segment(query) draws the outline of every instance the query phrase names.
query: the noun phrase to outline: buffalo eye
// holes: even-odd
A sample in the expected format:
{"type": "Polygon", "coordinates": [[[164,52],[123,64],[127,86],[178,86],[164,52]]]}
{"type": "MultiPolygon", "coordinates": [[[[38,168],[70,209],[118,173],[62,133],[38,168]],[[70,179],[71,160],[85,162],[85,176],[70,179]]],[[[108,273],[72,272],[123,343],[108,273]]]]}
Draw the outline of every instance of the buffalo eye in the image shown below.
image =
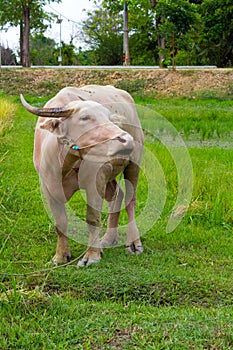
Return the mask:
{"type": "Polygon", "coordinates": [[[83,116],[80,118],[83,122],[84,121],[89,120],[91,118],[87,115],[83,116]]]}

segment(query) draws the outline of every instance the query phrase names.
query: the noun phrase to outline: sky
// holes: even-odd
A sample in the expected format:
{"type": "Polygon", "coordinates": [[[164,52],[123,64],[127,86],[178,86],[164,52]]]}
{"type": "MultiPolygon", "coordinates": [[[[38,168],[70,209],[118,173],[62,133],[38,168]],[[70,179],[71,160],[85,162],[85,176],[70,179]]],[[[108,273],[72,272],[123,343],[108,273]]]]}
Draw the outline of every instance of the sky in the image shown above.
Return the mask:
{"type": "MultiPolygon", "coordinates": [[[[75,24],[82,21],[87,16],[84,10],[90,10],[94,6],[93,1],[85,0],[63,0],[61,4],[53,3],[51,1],[50,5],[45,6],[46,12],[52,12],[56,14],[62,18],[61,29],[61,38],[63,42],[69,43],[71,37],[76,31],[77,25],[75,24]]],[[[15,51],[17,51],[19,47],[19,28],[13,27],[15,28],[10,28],[6,31],[2,29],[1,36],[1,42],[2,46],[11,48],[15,51]]],[[[51,27],[45,32],[45,36],[52,38],[58,43],[60,39],[60,25],[55,22],[51,22],[51,27]]],[[[75,39],[74,44],[76,47],[83,46],[82,40],[75,39]]]]}

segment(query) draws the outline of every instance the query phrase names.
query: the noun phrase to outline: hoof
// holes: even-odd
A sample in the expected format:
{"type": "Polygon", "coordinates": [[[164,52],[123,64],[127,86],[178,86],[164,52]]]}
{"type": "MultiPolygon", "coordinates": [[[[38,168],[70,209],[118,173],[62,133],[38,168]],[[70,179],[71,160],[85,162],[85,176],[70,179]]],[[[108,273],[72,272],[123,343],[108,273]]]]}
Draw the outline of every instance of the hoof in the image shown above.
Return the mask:
{"type": "Polygon", "coordinates": [[[79,267],[90,266],[88,265],[99,263],[103,254],[102,250],[95,251],[89,250],[88,250],[82,259],[78,262],[77,267],[79,267]]]}
{"type": "Polygon", "coordinates": [[[134,242],[132,243],[131,244],[126,246],[126,249],[130,254],[137,255],[141,254],[144,250],[142,245],[140,244],[135,244],[134,242]]]}
{"type": "Polygon", "coordinates": [[[78,262],[77,267],[79,267],[90,266],[88,265],[99,263],[101,259],[90,259],[84,258],[82,259],[78,262]]]}
{"type": "Polygon", "coordinates": [[[65,253],[61,255],[59,253],[59,255],[57,254],[54,256],[52,260],[55,265],[62,264],[70,261],[71,257],[71,256],[70,252],[66,253],[65,253]]]}

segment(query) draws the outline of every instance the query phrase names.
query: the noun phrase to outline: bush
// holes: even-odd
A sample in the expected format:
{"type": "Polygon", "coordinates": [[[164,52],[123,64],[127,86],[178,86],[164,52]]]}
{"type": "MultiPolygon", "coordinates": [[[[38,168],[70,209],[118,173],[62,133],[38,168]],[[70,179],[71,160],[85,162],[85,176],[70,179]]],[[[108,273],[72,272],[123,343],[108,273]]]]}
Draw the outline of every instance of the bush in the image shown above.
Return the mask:
{"type": "Polygon", "coordinates": [[[12,125],[12,117],[14,113],[16,108],[14,104],[7,101],[0,97],[0,135],[2,135],[5,131],[10,129],[12,125]]]}
{"type": "Polygon", "coordinates": [[[195,55],[195,53],[193,52],[182,50],[180,50],[175,57],[175,62],[177,66],[195,65],[197,65],[197,61],[195,55]]]}

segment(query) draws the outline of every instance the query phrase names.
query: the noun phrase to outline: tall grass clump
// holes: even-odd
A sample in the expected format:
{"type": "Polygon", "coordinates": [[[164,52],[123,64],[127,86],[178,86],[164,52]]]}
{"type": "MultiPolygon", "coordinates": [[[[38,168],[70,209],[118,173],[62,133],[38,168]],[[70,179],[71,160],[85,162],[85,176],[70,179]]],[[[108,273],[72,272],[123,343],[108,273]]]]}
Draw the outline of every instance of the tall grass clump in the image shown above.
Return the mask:
{"type": "Polygon", "coordinates": [[[6,131],[10,129],[12,125],[12,117],[16,109],[15,105],[13,103],[6,100],[0,97],[0,135],[3,135],[6,131]]]}
{"type": "Polygon", "coordinates": [[[232,164],[233,154],[232,149],[222,149],[214,148],[210,149],[206,148],[194,149],[190,150],[194,169],[194,182],[193,201],[191,205],[191,217],[195,222],[218,226],[219,225],[232,230],[233,220],[233,210],[232,205],[233,201],[232,182],[232,177],[233,171],[232,164]]]}
{"type": "Polygon", "coordinates": [[[151,112],[150,120],[151,124],[161,116],[171,123],[182,136],[189,140],[203,141],[206,140],[216,140],[225,139],[232,135],[233,123],[232,115],[233,109],[233,104],[231,100],[224,100],[220,101],[216,99],[162,99],[142,99],[136,98],[137,103],[147,107],[151,112]]]}

